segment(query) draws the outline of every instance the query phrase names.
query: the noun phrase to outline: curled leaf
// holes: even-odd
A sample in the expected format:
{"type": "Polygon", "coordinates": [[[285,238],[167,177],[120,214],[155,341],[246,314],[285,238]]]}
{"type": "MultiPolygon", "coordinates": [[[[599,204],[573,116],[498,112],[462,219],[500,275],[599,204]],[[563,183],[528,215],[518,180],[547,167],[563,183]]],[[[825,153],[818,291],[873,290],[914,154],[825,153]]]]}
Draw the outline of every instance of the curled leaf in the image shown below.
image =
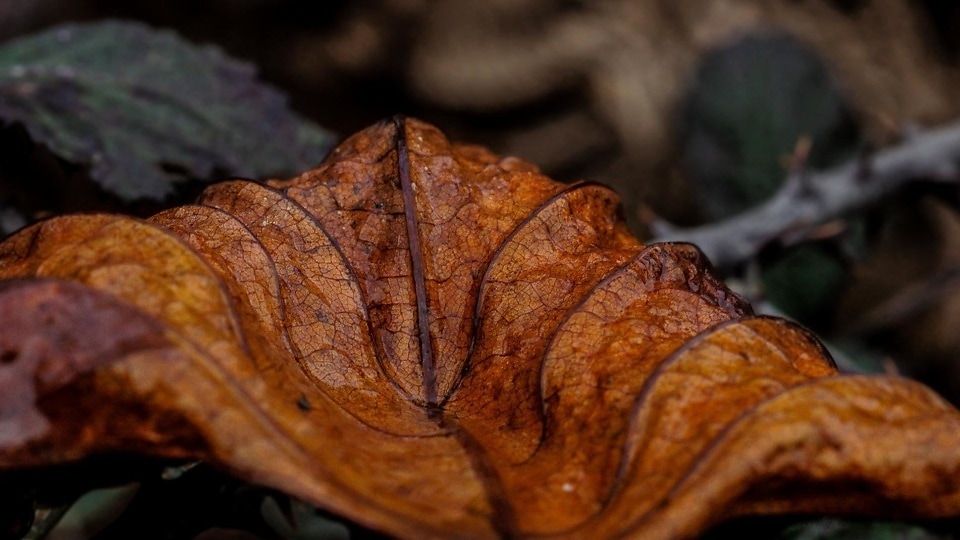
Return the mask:
{"type": "Polygon", "coordinates": [[[555,184],[523,161],[448,142],[434,127],[401,118],[373,126],[347,140],[318,168],[288,181],[222,183],[209,188],[198,205],[172,209],[146,221],[110,216],[64,216],[27,228],[0,245],[0,276],[10,279],[0,291],[0,380],[7,391],[0,393],[0,468],[54,464],[105,451],[131,451],[208,461],[376,529],[404,537],[689,537],[730,516],[786,512],[851,513],[925,517],[960,515],[960,413],[922,385],[894,377],[840,376],[823,347],[805,330],[783,320],[757,316],[717,280],[696,247],[674,244],[642,245],[628,234],[617,214],[617,196],[599,184],[555,184]]]}

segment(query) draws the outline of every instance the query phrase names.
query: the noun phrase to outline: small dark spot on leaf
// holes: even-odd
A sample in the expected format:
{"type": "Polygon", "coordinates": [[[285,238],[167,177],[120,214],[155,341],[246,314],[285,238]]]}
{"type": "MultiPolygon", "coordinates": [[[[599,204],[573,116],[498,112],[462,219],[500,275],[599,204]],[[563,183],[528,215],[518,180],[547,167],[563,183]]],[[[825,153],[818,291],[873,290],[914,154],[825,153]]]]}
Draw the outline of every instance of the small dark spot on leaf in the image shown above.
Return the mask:
{"type": "Polygon", "coordinates": [[[308,411],[312,410],[312,406],[305,396],[301,395],[297,401],[297,407],[304,411],[308,411]]]}
{"type": "Polygon", "coordinates": [[[19,351],[15,349],[5,349],[0,355],[0,364],[9,364],[14,362],[19,356],[19,351]]]}
{"type": "Polygon", "coordinates": [[[381,201],[377,201],[374,206],[376,210],[381,210],[385,208],[385,202],[381,201]]]}

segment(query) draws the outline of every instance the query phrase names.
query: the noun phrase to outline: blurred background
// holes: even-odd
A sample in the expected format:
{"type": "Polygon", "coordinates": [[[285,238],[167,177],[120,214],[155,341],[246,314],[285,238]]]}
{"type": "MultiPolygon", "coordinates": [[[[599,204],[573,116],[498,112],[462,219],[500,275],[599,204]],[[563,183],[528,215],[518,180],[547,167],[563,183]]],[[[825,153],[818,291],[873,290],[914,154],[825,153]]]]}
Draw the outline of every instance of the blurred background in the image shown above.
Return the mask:
{"type": "MultiPolygon", "coordinates": [[[[454,139],[478,143],[535,162],[549,175],[561,181],[588,179],[610,184],[622,195],[627,222],[639,236],[649,238],[651,221],[662,220],[681,226],[705,224],[740,213],[777,192],[798,152],[812,171],[847,162],[871,150],[899,142],[908,132],[952,123],[960,114],[960,4],[944,0],[704,0],[696,3],[667,0],[381,0],[309,2],[305,0],[218,0],[121,2],[117,0],[1,0],[0,40],[8,42],[64,23],[126,18],[173,31],[192,43],[214,45],[233,57],[252,64],[261,78],[287,94],[292,109],[341,138],[395,112],[413,115],[437,124],[454,139]]],[[[723,270],[726,278],[765,311],[786,314],[819,332],[849,369],[899,371],[924,380],[960,404],[960,223],[957,183],[918,179],[870,208],[832,221],[798,242],[773,238],[751,259],[723,270]]],[[[190,198],[190,189],[154,202],[61,184],[54,189],[75,191],[69,196],[49,192],[38,201],[6,189],[0,195],[0,208],[24,215],[7,221],[6,232],[34,218],[65,211],[105,209],[145,214],[190,198]]],[[[7,152],[0,180],[51,171],[50,156],[40,165],[8,166],[31,152],[7,152]]],[[[7,121],[4,149],[27,145],[7,121]]],[[[86,169],[54,156],[72,177],[83,176],[86,169]]],[[[230,167],[218,167],[205,176],[229,176],[230,167]]]]}
{"type": "MultiPolygon", "coordinates": [[[[0,47],[65,23],[125,19],[172,31],[194,44],[210,44],[253,66],[261,78],[286,94],[291,109],[340,138],[399,112],[435,123],[454,140],[477,143],[533,162],[558,181],[588,179],[612,185],[622,196],[624,216],[637,236],[652,238],[651,223],[666,222],[682,227],[708,224],[742,213],[776,193],[799,159],[811,173],[858,159],[876,149],[900,143],[909,133],[955,123],[960,114],[960,3],[947,0],[595,0],[329,0],[321,3],[302,0],[32,0],[28,2],[0,0],[0,47]]],[[[916,178],[878,203],[817,225],[800,239],[772,238],[751,257],[722,269],[725,278],[761,310],[794,318],[823,336],[845,370],[899,372],[922,380],[959,405],[960,396],[960,182],[941,178],[916,178]]],[[[0,121],[0,232],[6,233],[34,219],[66,211],[109,210],[145,215],[196,196],[192,184],[168,194],[128,194],[88,179],[97,167],[49,149],[9,117],[0,121]],[[38,191],[40,177],[58,179],[38,191]]],[[[201,183],[238,173],[227,163],[214,163],[191,180],[201,183]]],[[[7,73],[23,75],[20,64],[13,63],[7,73]]]]}

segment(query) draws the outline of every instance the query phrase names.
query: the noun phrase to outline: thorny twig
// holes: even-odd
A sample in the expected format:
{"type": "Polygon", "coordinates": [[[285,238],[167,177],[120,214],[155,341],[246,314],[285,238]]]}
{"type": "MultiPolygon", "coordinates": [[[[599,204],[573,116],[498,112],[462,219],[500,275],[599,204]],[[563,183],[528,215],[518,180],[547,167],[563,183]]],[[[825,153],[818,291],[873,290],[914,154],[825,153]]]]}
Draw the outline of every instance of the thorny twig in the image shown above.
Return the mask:
{"type": "Polygon", "coordinates": [[[716,223],[689,229],[663,227],[655,232],[654,241],[688,242],[698,245],[717,268],[726,269],[753,258],[762,247],[775,240],[787,238],[872,204],[907,183],[916,180],[939,181],[957,181],[957,163],[960,158],[960,122],[934,130],[912,134],[897,145],[877,152],[867,159],[859,158],[832,169],[815,173],[799,170],[792,173],[781,189],[767,201],[739,215],[716,223]]]}

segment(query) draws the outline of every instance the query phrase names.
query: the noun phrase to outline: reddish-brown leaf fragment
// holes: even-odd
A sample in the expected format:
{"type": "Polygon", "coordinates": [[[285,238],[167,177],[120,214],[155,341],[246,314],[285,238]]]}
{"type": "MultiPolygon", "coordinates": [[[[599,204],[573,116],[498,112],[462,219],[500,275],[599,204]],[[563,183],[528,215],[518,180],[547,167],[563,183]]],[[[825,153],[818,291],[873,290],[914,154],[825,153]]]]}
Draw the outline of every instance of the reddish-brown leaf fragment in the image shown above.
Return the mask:
{"type": "MultiPolygon", "coordinates": [[[[267,485],[281,485],[291,493],[312,501],[325,500],[342,513],[353,513],[371,498],[392,500],[390,511],[403,507],[404,520],[392,526],[401,530],[434,530],[442,536],[471,522],[477,531],[485,528],[479,519],[487,510],[472,469],[458,467],[467,459],[457,442],[433,424],[432,436],[420,436],[421,459],[407,467],[397,466],[407,458],[406,438],[372,428],[329,399],[327,389],[313,386],[292,357],[287,359],[279,370],[255,369],[245,341],[235,334],[233,339],[226,339],[236,314],[222,302],[220,281],[195,252],[153,225],[120,218],[88,231],[88,237],[55,251],[40,243],[37,252],[49,254],[49,258],[35,265],[39,272],[87,278],[87,284],[128,299],[153,316],[172,347],[115,358],[97,375],[93,387],[82,380],[65,395],[81,397],[53,403],[81,410],[97,406],[98,400],[126,410],[143,411],[143,425],[154,425],[153,415],[168,419],[175,413],[183,413],[178,422],[168,422],[171,433],[194,430],[202,434],[191,457],[213,460],[267,485]],[[123,251],[143,248],[164,257],[123,258],[123,251]],[[454,503],[442,509],[433,508],[424,494],[439,495],[454,503]],[[296,403],[305,394],[314,408],[306,415],[296,403]],[[131,230],[138,235],[139,243],[122,240],[131,230]],[[201,320],[205,312],[219,317],[201,320]],[[191,294],[174,293],[188,287],[191,294]],[[106,279],[126,275],[129,279],[106,279]]],[[[68,444],[46,455],[53,464],[91,452],[123,449],[184,457],[179,447],[168,448],[162,430],[158,435],[133,423],[98,421],[88,427],[70,415],[70,424],[60,423],[50,433],[83,432],[82,444],[68,444]]],[[[34,461],[30,446],[11,449],[8,462],[34,461]]],[[[60,218],[35,226],[40,229],[74,230],[61,222],[82,218],[60,218]]],[[[20,234],[45,238],[50,235],[28,229],[20,234]]],[[[92,330],[78,323],[76,333],[88,333],[92,330]]],[[[52,443],[42,438],[41,448],[52,443]]],[[[376,522],[392,520],[381,516],[376,522]]]]}
{"type": "MultiPolygon", "coordinates": [[[[43,398],[62,391],[121,356],[171,347],[159,325],[147,315],[112,297],[74,283],[51,280],[11,280],[0,285],[0,385],[4,390],[0,395],[0,457],[5,449],[22,445],[39,450],[34,441],[46,437],[54,439],[52,452],[63,452],[74,457],[80,457],[93,441],[84,440],[82,427],[92,414],[101,419],[113,416],[112,421],[122,422],[123,409],[114,405],[87,409],[82,401],[65,408],[65,403],[50,403],[43,398]],[[96,332],[77,332],[87,325],[96,332]]],[[[128,412],[125,421],[144,422],[128,412]]]]}
{"type": "Polygon", "coordinates": [[[390,534],[406,538],[589,537],[684,538],[734,515],[809,512],[915,517],[960,516],[960,412],[918,384],[894,377],[842,377],[823,348],[808,332],[784,320],[752,316],[750,308],[718,282],[696,247],[670,244],[644,246],[629,235],[618,216],[616,195],[598,184],[557,185],[517,158],[500,158],[480,148],[451,144],[437,129],[415,120],[396,118],[349,137],[320,167],[288,181],[227,182],[209,188],[197,205],[168,210],[146,221],[97,215],[56,218],[25,229],[0,244],[0,380],[0,469],[61,463],[101,452],[126,452],[206,460],[250,481],[270,486],[390,534]]]}

